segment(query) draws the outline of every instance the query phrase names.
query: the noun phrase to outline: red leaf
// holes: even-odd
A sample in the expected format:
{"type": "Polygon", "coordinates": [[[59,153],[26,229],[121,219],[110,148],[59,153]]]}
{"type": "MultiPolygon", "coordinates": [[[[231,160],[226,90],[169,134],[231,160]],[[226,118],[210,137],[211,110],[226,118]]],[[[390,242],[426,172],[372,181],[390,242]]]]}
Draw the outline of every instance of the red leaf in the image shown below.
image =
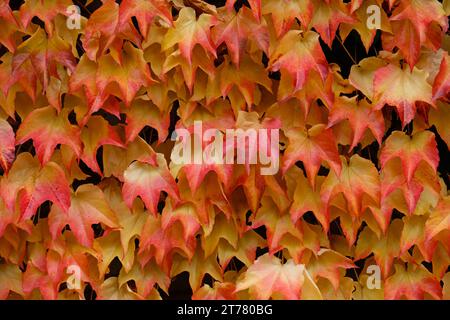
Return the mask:
{"type": "Polygon", "coordinates": [[[0,122],[0,164],[4,171],[7,172],[15,158],[15,136],[13,130],[7,121],[1,119],[0,122]]]}
{"type": "Polygon", "coordinates": [[[381,153],[380,161],[383,168],[389,160],[398,157],[401,159],[404,174],[407,179],[407,182],[411,181],[415,171],[421,161],[425,161],[427,163],[436,171],[439,163],[439,155],[433,133],[429,131],[425,131],[419,132],[410,137],[403,132],[399,131],[395,131],[387,139],[381,153]]]}
{"type": "Polygon", "coordinates": [[[47,107],[39,108],[32,111],[24,120],[20,126],[16,136],[16,144],[21,144],[32,138],[38,158],[44,164],[50,160],[55,148],[59,144],[65,144],[72,148],[75,153],[79,156],[81,150],[80,131],[78,127],[70,124],[69,120],[67,118],[68,111],[66,110],[58,114],[54,108],[49,106],[47,107]]]}
{"type": "Polygon", "coordinates": [[[341,170],[341,166],[336,143],[331,129],[327,129],[325,125],[319,124],[307,130],[296,128],[289,130],[286,134],[289,139],[289,144],[284,155],[282,169],[284,173],[297,161],[302,161],[305,167],[310,184],[314,187],[317,173],[323,161],[327,161],[331,168],[339,175],[341,170]]]}
{"type": "Polygon", "coordinates": [[[316,70],[320,75],[323,81],[326,79],[328,71],[328,64],[319,43],[319,35],[312,31],[304,33],[301,31],[291,30],[283,37],[270,55],[269,68],[273,71],[277,71],[281,69],[282,72],[286,72],[290,75],[294,82],[295,91],[301,89],[304,85],[311,70],[316,70]]]}
{"type": "Polygon", "coordinates": [[[151,212],[155,215],[157,214],[157,207],[161,190],[167,192],[171,197],[177,201],[179,201],[179,193],[175,181],[167,167],[166,161],[162,154],[157,154],[157,165],[154,166],[149,164],[138,161],[131,163],[124,173],[124,183],[122,191],[125,202],[129,208],[131,208],[134,200],[137,196],[141,197],[147,208],[151,212]]]}

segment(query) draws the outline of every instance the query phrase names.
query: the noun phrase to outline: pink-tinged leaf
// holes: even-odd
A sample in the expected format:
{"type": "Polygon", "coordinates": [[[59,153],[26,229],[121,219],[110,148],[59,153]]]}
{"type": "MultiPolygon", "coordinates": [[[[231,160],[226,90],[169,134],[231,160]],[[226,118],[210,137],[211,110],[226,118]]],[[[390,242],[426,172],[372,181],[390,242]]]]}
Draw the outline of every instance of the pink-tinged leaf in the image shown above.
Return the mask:
{"type": "Polygon", "coordinates": [[[132,17],[136,17],[140,30],[143,36],[147,37],[149,28],[156,16],[160,18],[170,25],[172,24],[172,17],[169,3],[165,0],[151,0],[147,1],[131,0],[125,0],[120,3],[119,12],[119,20],[118,24],[120,28],[131,21],[132,17]]]}
{"type": "Polygon", "coordinates": [[[0,266],[0,299],[5,300],[8,296],[11,291],[19,294],[23,294],[22,284],[23,282],[22,277],[22,273],[19,266],[13,264],[3,263],[0,266]]]}
{"type": "Polygon", "coordinates": [[[348,211],[354,218],[361,216],[369,202],[371,202],[376,205],[380,202],[380,183],[377,169],[372,162],[357,155],[353,155],[348,162],[343,156],[341,156],[342,166],[342,170],[338,176],[333,170],[328,175],[321,187],[321,199],[325,204],[329,204],[332,199],[341,193],[346,198],[348,211]]]}
{"type": "Polygon", "coordinates": [[[429,218],[426,223],[425,229],[426,239],[430,239],[437,235],[440,232],[446,230],[450,230],[450,196],[448,196],[442,199],[441,199],[436,208],[432,210],[429,218]]]}
{"type": "Polygon", "coordinates": [[[78,90],[83,89],[89,109],[85,116],[85,119],[83,119],[82,123],[86,122],[92,113],[96,112],[104,105],[108,98],[109,94],[104,91],[100,91],[97,85],[97,72],[98,66],[96,62],[89,60],[88,55],[83,55],[78,63],[76,68],[74,72],[71,76],[69,80],[69,93],[75,94],[78,90]]]}
{"type": "MultiPolygon", "coordinates": [[[[249,3],[253,13],[254,17],[259,21],[260,21],[261,15],[261,0],[248,0],[248,4],[249,3]]],[[[236,0],[227,0],[225,7],[230,11],[234,9],[233,8],[236,2],[236,0]]]]}
{"type": "Polygon", "coordinates": [[[407,182],[411,181],[415,171],[421,161],[425,161],[427,163],[436,171],[439,163],[439,155],[435,138],[433,133],[429,131],[424,131],[418,132],[411,137],[400,131],[395,131],[387,139],[381,152],[380,161],[383,168],[388,161],[394,158],[400,158],[405,176],[407,178],[407,182]]]}
{"type": "Polygon", "coordinates": [[[149,164],[138,161],[131,163],[124,173],[124,183],[122,191],[126,205],[131,208],[136,197],[140,195],[148,210],[156,215],[157,213],[157,207],[161,191],[167,192],[170,197],[176,201],[179,201],[179,194],[177,186],[173,177],[167,167],[166,160],[162,154],[157,154],[157,165],[154,166],[149,164]]]}
{"type": "Polygon", "coordinates": [[[313,6],[310,0],[272,0],[262,2],[262,15],[270,14],[276,31],[277,37],[283,36],[292,26],[296,18],[300,20],[303,29],[306,29],[310,22],[313,14],[313,6]]]}
{"type": "Polygon", "coordinates": [[[72,2],[68,0],[47,0],[43,1],[39,0],[26,0],[20,7],[20,11],[19,15],[22,25],[26,28],[29,24],[33,17],[37,17],[44,22],[45,26],[45,30],[51,35],[53,33],[54,29],[53,21],[58,14],[66,15],[66,11],[68,7],[72,5],[72,2]]]}
{"type": "Polygon", "coordinates": [[[170,117],[168,113],[166,114],[161,113],[159,109],[149,100],[136,99],[126,111],[126,121],[127,125],[125,129],[126,142],[134,141],[142,129],[147,125],[157,130],[158,134],[158,144],[159,144],[165,141],[168,135],[168,131],[170,123],[170,117]]]}
{"type": "Polygon", "coordinates": [[[409,64],[411,72],[412,71],[418,60],[420,56],[420,52],[421,46],[419,35],[416,30],[412,22],[408,20],[402,21],[391,21],[392,30],[392,34],[387,33],[383,34],[382,40],[383,44],[383,48],[386,50],[393,51],[396,46],[405,58],[406,62],[409,64]]]}
{"type": "Polygon", "coordinates": [[[320,75],[323,82],[326,78],[328,73],[328,63],[320,46],[319,39],[319,35],[312,31],[304,32],[296,30],[291,30],[282,38],[270,56],[269,67],[272,71],[276,71],[280,70],[289,74],[293,82],[293,84],[296,92],[303,87],[311,70],[316,70],[320,75]]]}
{"type": "Polygon", "coordinates": [[[389,20],[396,21],[409,20],[414,28],[415,28],[420,40],[420,44],[424,44],[431,23],[436,22],[441,28],[444,34],[448,28],[448,19],[442,6],[438,1],[430,0],[404,0],[399,2],[399,6],[395,8],[389,20]]]}
{"type": "Polygon", "coordinates": [[[33,110],[24,120],[17,131],[16,138],[16,144],[21,144],[32,138],[33,142],[39,160],[44,164],[50,160],[55,148],[59,144],[65,144],[72,148],[77,156],[79,156],[81,150],[80,131],[77,126],[71,125],[67,117],[68,116],[67,111],[59,113],[59,115],[53,107],[49,106],[33,110]]]}
{"type": "Polygon", "coordinates": [[[375,109],[382,109],[385,104],[395,106],[404,127],[413,119],[416,113],[416,102],[425,102],[433,105],[432,96],[432,87],[427,81],[428,73],[424,70],[420,70],[415,68],[411,71],[410,69],[393,64],[388,65],[378,69],[375,73],[373,83],[375,109]]]}
{"type": "Polygon", "coordinates": [[[422,300],[425,298],[425,294],[429,294],[435,299],[442,299],[442,289],[438,279],[423,266],[421,265],[414,267],[410,265],[406,268],[399,264],[395,264],[395,273],[385,281],[385,286],[384,290],[385,294],[385,299],[392,300],[396,300],[402,298],[404,295],[407,299],[416,300],[422,300]]]}
{"type": "Polygon", "coordinates": [[[83,150],[81,156],[81,160],[91,169],[95,172],[101,174],[101,172],[96,157],[98,148],[104,145],[114,145],[120,147],[125,147],[120,138],[116,128],[109,125],[107,121],[100,116],[92,116],[81,132],[81,140],[83,144],[83,150]]]}
{"type": "Polygon", "coordinates": [[[258,23],[247,8],[242,7],[237,14],[228,12],[223,18],[224,21],[220,21],[213,29],[213,35],[214,41],[217,47],[222,43],[226,44],[234,64],[239,65],[241,57],[243,55],[247,45],[247,40],[252,39],[267,55],[269,46],[269,32],[266,25],[258,23]]]}
{"type": "Polygon", "coordinates": [[[92,247],[94,236],[93,224],[101,223],[110,228],[119,228],[116,216],[109,206],[102,191],[98,187],[91,184],[86,184],[80,186],[76,191],[71,194],[70,208],[66,211],[62,210],[58,205],[53,205],[48,218],[49,228],[53,239],[57,238],[61,231],[67,224],[80,244],[87,247],[92,247]]]}
{"type": "Polygon", "coordinates": [[[190,238],[187,242],[179,235],[183,232],[181,224],[175,224],[165,230],[162,229],[160,215],[156,216],[149,215],[141,233],[139,253],[140,262],[143,266],[152,258],[154,258],[157,264],[165,270],[170,270],[172,262],[172,250],[180,250],[189,260],[193,257],[197,242],[195,238],[190,238]]]}
{"type": "Polygon", "coordinates": [[[372,105],[371,105],[365,100],[356,101],[356,98],[339,97],[337,98],[333,107],[330,112],[328,127],[330,127],[343,120],[347,119],[353,131],[353,137],[350,149],[352,150],[362,139],[366,130],[370,129],[372,133],[381,146],[381,144],[385,129],[384,120],[382,112],[378,110],[374,110],[372,105]]]}
{"type": "Polygon", "coordinates": [[[40,171],[34,181],[34,187],[33,192],[27,197],[20,198],[20,207],[22,215],[21,219],[23,220],[28,219],[35,214],[38,207],[47,200],[53,202],[54,205],[58,205],[63,211],[67,211],[70,206],[70,188],[64,172],[55,162],[48,162],[40,171]]]}
{"type": "Polygon", "coordinates": [[[446,52],[443,57],[440,65],[439,72],[436,77],[434,81],[433,88],[433,99],[435,100],[443,98],[444,99],[450,100],[450,59],[448,53],[446,52]]]}
{"type": "Polygon", "coordinates": [[[324,161],[339,175],[341,171],[341,165],[337,148],[337,145],[332,130],[326,128],[324,124],[319,124],[307,130],[296,128],[289,130],[286,134],[289,140],[289,143],[283,158],[282,170],[285,172],[297,161],[302,161],[306,170],[308,179],[313,187],[315,186],[315,179],[321,165],[324,161]]]}
{"type": "Polygon", "coordinates": [[[111,83],[115,83],[120,88],[120,93],[112,92],[111,93],[121,98],[128,107],[141,86],[150,86],[153,80],[150,73],[150,69],[144,58],[142,50],[136,48],[127,42],[124,46],[122,53],[121,63],[118,63],[111,54],[102,56],[98,61],[96,84],[100,93],[103,93],[111,83]]]}
{"type": "Polygon", "coordinates": [[[317,277],[321,277],[329,280],[333,286],[335,290],[339,290],[340,278],[341,278],[340,271],[343,269],[348,269],[355,268],[354,263],[350,259],[339,253],[335,251],[328,249],[320,249],[316,256],[308,265],[308,270],[313,278],[317,280],[317,277]]]}
{"type": "Polygon", "coordinates": [[[305,278],[309,276],[303,264],[295,264],[293,260],[288,260],[284,265],[277,257],[266,254],[257,259],[247,270],[244,274],[243,278],[237,282],[236,288],[236,292],[249,289],[251,295],[258,299],[266,300],[275,294],[279,294],[283,299],[296,300],[300,299],[305,278]]]}
{"type": "Polygon", "coordinates": [[[136,44],[140,44],[141,38],[136,29],[132,26],[132,22],[125,20],[119,27],[119,6],[114,0],[106,0],[102,6],[101,6],[94,12],[90,16],[84,29],[84,33],[81,39],[86,55],[90,60],[95,61],[109,50],[111,54],[113,54],[117,61],[119,61],[124,40],[129,40],[136,44]]]}
{"type": "Polygon", "coordinates": [[[0,119],[0,164],[4,171],[4,173],[8,171],[15,157],[15,135],[13,130],[9,123],[6,120],[0,119]]]}
{"type": "Polygon", "coordinates": [[[212,289],[208,284],[204,284],[200,289],[194,292],[192,296],[192,300],[236,300],[236,294],[234,293],[235,289],[235,284],[230,282],[225,282],[221,283],[217,281],[213,283],[212,289]]]}
{"type": "Polygon", "coordinates": [[[166,201],[166,205],[162,213],[161,220],[161,227],[165,230],[171,227],[174,223],[179,222],[183,227],[183,238],[186,243],[191,239],[195,237],[195,235],[200,228],[200,224],[197,212],[193,204],[189,203],[181,204],[175,208],[172,206],[171,201],[166,201]]]}
{"type": "Polygon", "coordinates": [[[334,39],[338,28],[341,23],[345,23],[352,24],[358,21],[350,15],[348,5],[341,0],[331,0],[327,1],[319,0],[313,0],[313,5],[314,9],[313,13],[313,17],[311,21],[310,26],[314,27],[320,35],[323,41],[331,48],[334,39]]]}
{"type": "Polygon", "coordinates": [[[164,38],[162,45],[163,50],[166,50],[177,44],[183,57],[191,64],[192,60],[192,52],[196,44],[201,45],[205,50],[209,52],[215,57],[217,57],[216,53],[216,49],[211,38],[211,32],[210,28],[217,23],[216,17],[208,14],[202,13],[197,21],[195,10],[190,7],[183,7],[180,11],[177,19],[174,24],[174,28],[169,29],[164,38]]]}

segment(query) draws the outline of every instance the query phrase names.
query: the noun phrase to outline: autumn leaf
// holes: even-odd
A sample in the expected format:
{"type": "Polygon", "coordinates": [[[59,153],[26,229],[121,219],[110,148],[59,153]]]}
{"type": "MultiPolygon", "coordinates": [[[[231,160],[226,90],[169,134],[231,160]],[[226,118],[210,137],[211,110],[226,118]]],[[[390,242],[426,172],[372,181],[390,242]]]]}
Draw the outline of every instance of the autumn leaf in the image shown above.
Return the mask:
{"type": "Polygon", "coordinates": [[[1,277],[0,286],[0,297],[2,300],[6,299],[11,291],[15,292],[19,294],[23,294],[22,283],[22,276],[21,272],[19,268],[13,264],[0,264],[0,279],[1,277]]]}
{"type": "Polygon", "coordinates": [[[383,116],[381,112],[373,109],[373,107],[365,100],[356,101],[356,97],[352,98],[341,97],[336,100],[334,105],[330,112],[328,127],[331,127],[337,123],[347,119],[353,131],[353,136],[352,143],[350,147],[351,151],[361,140],[366,130],[369,128],[379,144],[381,144],[385,129],[384,120],[383,116]]]}
{"type": "MultiPolygon", "coordinates": [[[[260,20],[261,16],[261,11],[262,1],[260,0],[250,0],[248,1],[252,10],[253,14],[258,21],[260,20]]],[[[228,10],[231,10],[233,7],[236,1],[237,0],[227,0],[226,3],[225,7],[226,6],[228,10]]]]}
{"type": "Polygon", "coordinates": [[[192,260],[196,247],[196,239],[192,238],[187,242],[181,237],[179,237],[180,232],[183,232],[181,224],[175,224],[171,227],[163,230],[161,226],[161,220],[160,216],[155,217],[149,214],[143,228],[142,228],[140,240],[139,255],[138,255],[141,265],[144,265],[154,258],[157,264],[161,267],[163,271],[169,273],[172,267],[173,259],[172,254],[174,250],[180,251],[185,256],[192,260]]]}
{"type": "Polygon", "coordinates": [[[449,86],[450,81],[449,76],[450,78],[450,70],[449,57],[448,53],[444,54],[440,65],[439,72],[436,76],[433,86],[433,98],[434,100],[442,98],[448,99],[450,88],[450,84],[449,86]]]}
{"type": "Polygon", "coordinates": [[[52,202],[64,211],[67,211],[70,205],[70,188],[64,172],[55,162],[48,162],[40,171],[34,179],[34,188],[31,193],[26,193],[20,200],[20,209],[22,213],[22,220],[28,219],[35,214],[38,207],[44,202],[48,200],[52,202]]]}
{"type": "Polygon", "coordinates": [[[161,113],[157,107],[150,101],[142,99],[135,99],[127,111],[127,125],[125,128],[125,134],[127,142],[133,141],[138,135],[141,130],[147,125],[157,130],[158,132],[158,142],[161,143],[166,139],[168,134],[170,121],[169,117],[161,113]]]}
{"type": "MultiPolygon", "coordinates": [[[[398,173],[403,171],[400,159],[391,160],[382,170],[380,178],[381,186],[381,207],[379,213],[374,215],[381,227],[386,230],[392,211],[394,208],[407,215],[417,214],[421,215],[427,212],[430,207],[434,207],[437,201],[441,196],[441,185],[434,175],[434,170],[426,163],[422,162],[415,171],[412,178],[409,182],[406,176],[398,173]],[[420,203],[425,204],[425,208],[421,208],[420,203]]],[[[377,208],[371,207],[373,212],[378,212],[377,208]]]]}
{"type": "Polygon", "coordinates": [[[313,0],[314,13],[312,19],[311,24],[317,31],[320,35],[323,40],[330,48],[335,37],[337,29],[341,23],[348,23],[352,24],[356,21],[350,14],[347,5],[340,0],[333,0],[327,1],[313,0]]]}
{"type": "Polygon", "coordinates": [[[160,0],[144,1],[130,0],[126,0],[121,2],[119,9],[119,19],[118,24],[120,28],[131,20],[132,17],[136,17],[137,22],[138,20],[139,27],[143,36],[147,37],[149,28],[155,17],[158,17],[165,21],[168,25],[172,24],[172,18],[169,5],[166,1],[160,0]]]}
{"type": "Polygon", "coordinates": [[[405,58],[409,65],[412,71],[418,61],[420,56],[421,44],[420,37],[416,30],[414,22],[409,20],[404,20],[402,21],[391,21],[392,30],[392,34],[387,34],[382,38],[383,42],[383,46],[388,49],[393,50],[396,46],[405,58]]]}
{"type": "MultiPolygon", "coordinates": [[[[21,72],[33,72],[40,81],[44,90],[50,91],[49,85],[51,80],[50,77],[60,78],[57,71],[57,64],[61,65],[65,67],[71,72],[75,69],[75,60],[70,49],[70,45],[65,42],[60,37],[56,35],[48,37],[43,30],[39,29],[30,37],[16,48],[12,62],[12,76],[10,81],[20,81],[21,72]]],[[[59,105],[57,109],[61,109],[59,105]]]]}
{"type": "Polygon", "coordinates": [[[217,250],[217,254],[222,270],[225,270],[231,261],[234,257],[236,258],[247,266],[249,266],[255,261],[257,248],[263,248],[265,245],[265,240],[253,230],[249,230],[239,237],[238,243],[235,248],[227,241],[220,241],[217,250]]]}
{"type": "Polygon", "coordinates": [[[382,109],[386,103],[396,107],[399,116],[402,122],[403,127],[413,119],[416,113],[416,102],[421,101],[426,102],[433,105],[432,96],[432,89],[426,80],[428,76],[427,72],[416,68],[411,71],[406,68],[401,68],[393,63],[379,69],[375,73],[373,82],[374,98],[376,104],[375,109],[382,109]]]}
{"type": "Polygon", "coordinates": [[[122,265],[125,271],[130,271],[132,265],[134,261],[134,250],[130,250],[124,253],[121,247],[116,245],[120,239],[120,235],[118,231],[114,231],[110,233],[99,238],[94,239],[92,247],[97,252],[98,261],[99,277],[104,277],[108,269],[108,267],[115,258],[118,258],[122,265]]]}
{"type": "Polygon", "coordinates": [[[375,57],[369,57],[361,60],[359,64],[352,66],[349,77],[349,81],[353,86],[364,94],[369,100],[374,101],[374,80],[375,74],[381,67],[386,66],[386,62],[379,58],[375,57]]]}
{"type": "Polygon", "coordinates": [[[294,93],[303,87],[311,70],[316,70],[320,75],[323,81],[326,77],[328,72],[328,64],[320,47],[319,40],[319,35],[311,31],[306,32],[291,30],[282,38],[274,50],[270,54],[269,66],[271,70],[276,71],[280,70],[290,75],[293,81],[294,89],[294,93]]]}
{"type": "Polygon", "coordinates": [[[227,220],[224,215],[219,215],[221,216],[215,217],[213,229],[208,233],[205,232],[205,236],[202,240],[202,247],[204,251],[205,257],[209,257],[210,255],[214,253],[218,246],[220,241],[226,241],[233,249],[237,249],[239,236],[234,222],[227,220]]]}
{"type": "Polygon", "coordinates": [[[130,245],[140,234],[147,219],[148,212],[144,210],[143,202],[137,202],[131,209],[127,207],[122,197],[121,187],[118,181],[114,179],[106,180],[105,187],[103,190],[106,200],[110,205],[116,215],[120,227],[119,231],[120,235],[120,240],[124,254],[126,254],[129,250],[130,245]]]}
{"type": "Polygon", "coordinates": [[[0,162],[1,166],[6,173],[8,171],[15,157],[15,135],[13,130],[7,121],[1,119],[0,122],[0,162]]]}
{"type": "Polygon", "coordinates": [[[269,45],[269,35],[267,27],[263,24],[260,24],[246,7],[242,7],[236,14],[227,11],[223,18],[224,21],[220,21],[213,29],[213,37],[216,47],[223,43],[225,43],[230,51],[233,63],[239,66],[241,58],[245,50],[247,43],[247,39],[253,39],[260,48],[262,50],[267,53],[269,45]]]}
{"type": "Polygon", "coordinates": [[[131,44],[127,43],[124,47],[122,54],[121,64],[117,63],[111,55],[106,55],[101,57],[98,62],[98,68],[96,80],[96,84],[100,93],[104,92],[111,83],[113,82],[119,86],[120,94],[116,94],[125,102],[126,105],[130,105],[131,102],[141,86],[149,86],[153,81],[150,74],[150,70],[148,65],[145,61],[141,50],[134,48],[131,44]]]}
{"type": "Polygon", "coordinates": [[[195,300],[232,300],[236,299],[236,294],[234,293],[235,289],[235,285],[232,283],[224,283],[214,282],[212,288],[207,284],[203,285],[200,289],[193,293],[192,299],[195,300]]]}
{"type": "Polygon", "coordinates": [[[441,299],[442,295],[442,291],[438,280],[422,265],[416,268],[410,267],[406,269],[402,266],[396,263],[395,267],[395,271],[394,275],[388,278],[385,285],[385,299],[400,299],[403,295],[410,299],[424,299],[425,294],[428,294],[435,299],[441,299]]]}
{"type": "Polygon", "coordinates": [[[156,283],[160,288],[162,288],[167,294],[170,283],[170,279],[167,274],[163,273],[156,264],[152,262],[143,267],[135,263],[132,268],[129,272],[126,272],[122,269],[119,275],[118,280],[120,287],[124,286],[128,281],[132,280],[136,283],[137,289],[137,293],[143,297],[146,298],[153,293],[154,287],[156,283]]]}
{"type": "Polygon", "coordinates": [[[90,60],[95,61],[105,53],[108,49],[112,49],[110,53],[116,58],[116,62],[120,61],[120,52],[124,39],[131,40],[133,43],[140,44],[140,36],[136,30],[131,27],[131,21],[122,21],[119,26],[119,5],[114,1],[106,0],[104,4],[91,15],[86,24],[83,36],[81,38],[82,44],[87,56],[90,60]]]}
{"type": "Polygon", "coordinates": [[[450,138],[448,31],[449,0],[282,0],[214,1],[200,0],[0,1],[0,298],[11,300],[33,299],[84,300],[223,299],[227,300],[282,299],[317,300],[450,299],[450,249],[448,153],[450,138]]]}
{"type": "Polygon", "coordinates": [[[188,260],[184,259],[180,259],[180,255],[175,257],[179,259],[174,260],[174,264],[171,271],[171,275],[174,276],[182,272],[187,271],[189,274],[189,283],[193,291],[195,291],[199,289],[202,280],[207,273],[214,278],[219,281],[223,279],[221,268],[217,262],[217,259],[213,256],[206,258],[204,257],[201,249],[197,249],[192,259],[188,260]]]}
{"type": "Polygon", "coordinates": [[[321,249],[318,253],[316,258],[307,265],[308,270],[313,278],[322,277],[328,279],[332,284],[336,291],[339,287],[340,277],[339,270],[340,268],[345,269],[353,268],[355,266],[351,260],[340,254],[338,252],[326,249],[321,249]]]}
{"type": "Polygon", "coordinates": [[[381,153],[380,162],[383,168],[389,160],[398,157],[401,159],[404,174],[408,182],[412,179],[414,173],[421,161],[425,161],[430,167],[436,170],[439,162],[438,152],[436,142],[434,138],[434,134],[428,131],[419,132],[411,137],[400,131],[394,131],[385,142],[381,153]]]}
{"type": "Polygon", "coordinates": [[[200,44],[204,49],[215,57],[217,56],[214,44],[212,41],[210,28],[217,23],[217,19],[213,16],[208,14],[201,14],[198,21],[195,14],[195,10],[189,7],[185,7],[180,10],[178,18],[174,23],[174,28],[169,30],[166,34],[162,43],[162,49],[166,50],[177,44],[183,57],[185,57],[190,65],[192,61],[192,52],[196,44],[200,44]]]}
{"type": "Polygon", "coordinates": [[[195,237],[195,233],[196,234],[200,227],[199,219],[195,208],[192,203],[181,204],[175,208],[172,204],[168,203],[165,207],[162,213],[161,220],[161,226],[164,230],[170,228],[174,223],[179,222],[183,227],[183,238],[186,242],[190,239],[195,237]]]}
{"type": "Polygon", "coordinates": [[[380,10],[380,25],[375,28],[368,28],[368,20],[374,15],[369,15],[374,12],[370,10],[374,6],[378,7],[381,1],[377,0],[373,0],[365,1],[357,0],[352,2],[351,11],[358,21],[350,23],[342,23],[339,27],[339,32],[344,42],[352,30],[356,30],[358,32],[366,50],[367,53],[371,45],[372,45],[375,38],[377,29],[382,29],[380,30],[387,32],[384,34],[392,32],[391,25],[386,14],[384,10],[380,10]]]}
{"type": "Polygon", "coordinates": [[[435,209],[431,213],[429,218],[426,223],[425,232],[427,239],[429,239],[433,237],[443,230],[450,230],[450,209],[449,211],[450,203],[450,198],[447,196],[440,201],[435,209]]]}
{"type": "MultiPolygon", "coordinates": [[[[290,213],[293,221],[297,221],[301,217],[308,212],[311,211],[321,224],[326,231],[329,226],[329,218],[328,214],[327,209],[322,203],[319,192],[313,189],[306,178],[302,172],[298,172],[298,173],[295,177],[296,184],[293,196],[293,200],[292,204],[290,208],[290,213]]],[[[296,169],[296,167],[292,167],[290,170],[296,169]]]]}
{"type": "Polygon", "coordinates": [[[110,126],[106,120],[99,116],[94,116],[89,119],[86,125],[81,131],[80,137],[83,144],[83,150],[80,158],[85,162],[87,166],[97,173],[101,174],[101,171],[97,163],[96,158],[98,148],[106,144],[124,147],[118,132],[114,128],[110,126]]]}
{"type": "Polygon", "coordinates": [[[264,1],[262,4],[262,15],[270,14],[276,31],[277,37],[280,37],[286,34],[293,24],[296,18],[299,19],[303,27],[307,27],[308,26],[313,14],[313,6],[310,0],[305,1],[299,0],[278,0],[274,1],[264,1]]]}
{"type": "Polygon", "coordinates": [[[327,161],[327,164],[339,175],[341,171],[341,166],[336,143],[331,129],[327,129],[325,125],[319,124],[307,130],[303,130],[299,128],[290,129],[286,134],[290,142],[283,158],[282,170],[285,172],[297,161],[301,160],[304,164],[309,182],[314,188],[315,184],[315,178],[323,161],[327,161]]]}
{"type": "Polygon", "coordinates": [[[301,230],[292,222],[290,215],[285,212],[279,212],[276,207],[273,201],[268,198],[263,197],[261,201],[261,208],[256,213],[256,217],[251,222],[252,228],[256,229],[261,226],[265,226],[267,230],[267,240],[270,254],[272,254],[281,249],[280,242],[285,235],[289,235],[300,241],[303,238],[301,230]]]}
{"type": "Polygon", "coordinates": [[[27,0],[20,8],[20,20],[22,24],[25,28],[29,25],[33,17],[37,17],[44,22],[46,30],[50,35],[53,33],[54,28],[53,21],[57,14],[66,14],[66,10],[68,6],[72,5],[72,2],[67,0],[59,1],[56,0],[44,1],[27,0]]]}
{"type": "Polygon", "coordinates": [[[56,238],[63,228],[68,224],[78,241],[83,245],[87,247],[91,247],[93,242],[94,236],[91,226],[93,224],[102,223],[111,228],[118,228],[117,219],[114,213],[111,209],[106,201],[102,191],[97,187],[91,184],[80,186],[76,191],[71,193],[71,203],[69,208],[66,213],[57,205],[52,206],[49,218],[50,231],[53,238],[56,238]]]}
{"type": "Polygon", "coordinates": [[[220,88],[222,96],[224,97],[228,95],[233,87],[240,91],[249,109],[251,109],[254,102],[255,90],[257,90],[259,84],[269,91],[272,91],[271,82],[264,69],[250,58],[245,58],[240,61],[239,67],[226,63],[220,71],[220,88]]]}
{"type": "MultiPolygon", "coordinates": [[[[142,300],[143,298],[133,291],[131,289],[128,284],[120,285],[119,282],[118,277],[110,277],[103,282],[100,288],[98,298],[101,300],[142,300]]],[[[155,289],[152,293],[153,299],[158,300],[161,298],[155,289]]]]}
{"type": "Polygon", "coordinates": [[[199,82],[196,81],[197,71],[199,69],[203,71],[211,78],[215,79],[216,73],[212,60],[208,59],[204,59],[204,54],[201,48],[197,46],[193,50],[191,59],[191,63],[188,63],[186,59],[182,56],[180,50],[177,50],[170,54],[165,61],[162,70],[165,78],[167,73],[173,69],[177,70],[179,69],[175,67],[181,68],[182,73],[186,83],[186,85],[191,93],[194,91],[194,85],[199,82]]]}
{"type": "Polygon", "coordinates": [[[148,210],[154,214],[157,214],[157,207],[160,194],[163,190],[176,200],[179,200],[179,194],[174,180],[167,167],[166,161],[162,154],[157,154],[157,165],[152,165],[138,161],[131,163],[124,173],[123,197],[128,207],[132,207],[134,199],[140,195],[148,210]]]}
{"type": "Polygon", "coordinates": [[[365,227],[359,236],[355,249],[355,260],[363,259],[373,252],[376,263],[380,267],[383,277],[386,278],[390,273],[394,259],[400,252],[400,245],[401,231],[403,227],[402,221],[396,218],[390,225],[385,237],[379,239],[375,233],[367,227],[365,227]]]}
{"type": "Polygon", "coordinates": [[[343,195],[347,202],[347,206],[350,214],[355,217],[360,216],[368,202],[371,201],[376,204],[379,203],[380,195],[380,188],[378,172],[372,162],[357,155],[353,155],[348,161],[341,156],[342,166],[342,172],[338,175],[333,171],[330,172],[321,187],[321,200],[328,205],[330,200],[339,194],[343,195]]]}
{"type": "MultiPolygon", "coordinates": [[[[411,0],[401,1],[398,7],[394,10],[390,20],[395,21],[402,21],[407,20],[411,22],[411,26],[415,29],[419,42],[418,40],[419,45],[424,43],[427,38],[427,33],[432,22],[436,22],[441,28],[444,33],[448,30],[448,20],[442,6],[438,1],[430,0],[423,1],[411,0]]],[[[414,65],[414,59],[410,64],[411,70],[414,65]]]]}
{"type": "Polygon", "coordinates": [[[286,299],[295,300],[300,298],[302,293],[302,288],[305,282],[305,278],[309,278],[310,276],[304,265],[296,264],[290,260],[283,264],[278,258],[265,254],[257,259],[254,264],[249,267],[245,273],[243,278],[237,284],[236,291],[249,289],[251,294],[257,299],[266,300],[277,294],[286,299]]]}
{"type": "Polygon", "coordinates": [[[70,146],[78,156],[81,151],[80,131],[78,127],[71,124],[67,118],[67,112],[62,112],[58,114],[54,108],[49,106],[33,110],[23,121],[19,129],[16,134],[16,144],[21,144],[32,138],[36,151],[37,155],[42,164],[49,161],[56,146],[60,144],[64,144],[70,146]]]}

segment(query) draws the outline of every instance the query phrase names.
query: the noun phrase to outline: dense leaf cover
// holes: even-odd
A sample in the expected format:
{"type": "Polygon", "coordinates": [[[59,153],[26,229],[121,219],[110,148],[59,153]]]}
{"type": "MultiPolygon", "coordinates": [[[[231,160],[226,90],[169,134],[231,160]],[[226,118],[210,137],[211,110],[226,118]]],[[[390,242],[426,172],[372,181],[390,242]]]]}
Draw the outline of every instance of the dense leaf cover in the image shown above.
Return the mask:
{"type": "Polygon", "coordinates": [[[158,0],[86,1],[26,0],[21,2],[0,0],[0,251],[0,299],[155,299],[171,297],[191,297],[195,299],[450,299],[450,197],[449,193],[450,81],[448,20],[450,0],[254,0],[244,1],[158,0]],[[196,120],[224,132],[228,129],[279,129],[279,171],[274,175],[261,175],[261,163],[174,163],[170,157],[175,144],[171,136],[176,127],[192,131],[196,120]],[[372,29],[369,24],[375,13],[379,25],[372,29]]]}

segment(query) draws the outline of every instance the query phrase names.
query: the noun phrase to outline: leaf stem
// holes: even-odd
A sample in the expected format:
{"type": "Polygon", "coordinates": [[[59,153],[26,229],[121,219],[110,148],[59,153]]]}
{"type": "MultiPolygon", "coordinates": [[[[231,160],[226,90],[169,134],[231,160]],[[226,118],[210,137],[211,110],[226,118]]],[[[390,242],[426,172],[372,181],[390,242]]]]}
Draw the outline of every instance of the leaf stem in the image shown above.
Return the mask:
{"type": "Polygon", "coordinates": [[[356,61],[345,46],[342,40],[338,34],[336,34],[336,37],[343,48],[354,64],[359,64],[356,61]]]}

